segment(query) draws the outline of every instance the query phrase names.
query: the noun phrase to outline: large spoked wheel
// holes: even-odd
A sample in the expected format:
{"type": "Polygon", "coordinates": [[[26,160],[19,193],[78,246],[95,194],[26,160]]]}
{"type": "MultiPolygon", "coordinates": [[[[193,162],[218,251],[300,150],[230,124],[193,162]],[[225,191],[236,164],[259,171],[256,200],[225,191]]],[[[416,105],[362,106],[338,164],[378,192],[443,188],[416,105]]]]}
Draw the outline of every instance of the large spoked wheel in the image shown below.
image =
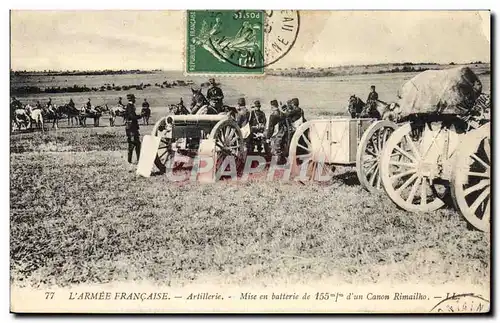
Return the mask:
{"type": "Polygon", "coordinates": [[[388,139],[398,126],[394,123],[386,120],[382,120],[374,123],[364,132],[357,150],[356,161],[356,168],[358,179],[363,187],[370,192],[374,193],[379,191],[382,189],[380,172],[380,160],[383,149],[388,139]]]}
{"type": "Polygon", "coordinates": [[[209,138],[215,140],[215,156],[214,160],[217,172],[227,157],[234,158],[238,168],[244,150],[244,146],[242,134],[240,129],[235,121],[231,119],[220,120],[211,131],[209,138]]]}
{"type": "Polygon", "coordinates": [[[321,161],[322,157],[326,158],[328,156],[321,156],[321,151],[318,151],[318,147],[313,147],[313,143],[312,136],[319,136],[315,131],[310,122],[306,122],[298,126],[290,141],[289,148],[289,160],[294,174],[300,174],[300,176],[304,176],[310,179],[315,179],[329,172],[325,158],[321,161]]]}
{"type": "Polygon", "coordinates": [[[291,161],[294,165],[300,166],[304,162],[309,161],[312,157],[313,153],[313,149],[310,137],[311,129],[311,123],[304,123],[297,128],[290,141],[289,146],[289,157],[291,161]]]}
{"type": "Polygon", "coordinates": [[[384,189],[393,202],[403,209],[413,212],[430,212],[441,208],[444,204],[443,198],[445,194],[437,191],[437,184],[440,180],[439,175],[442,168],[443,154],[442,144],[444,136],[448,135],[447,130],[442,128],[440,122],[427,124],[419,131],[413,131],[409,123],[405,124],[394,131],[387,141],[380,162],[380,173],[384,189]]]}
{"type": "Polygon", "coordinates": [[[467,134],[464,139],[457,154],[456,166],[455,166],[451,192],[454,203],[458,210],[472,226],[479,230],[486,232],[490,232],[490,219],[491,215],[490,202],[490,187],[491,183],[490,175],[491,159],[490,136],[490,124],[488,123],[478,129],[467,134]]]}
{"type": "Polygon", "coordinates": [[[163,117],[156,122],[152,130],[152,135],[156,136],[161,138],[157,153],[157,157],[154,164],[159,163],[167,169],[172,169],[174,165],[173,164],[175,153],[172,149],[172,139],[167,137],[167,134],[171,129],[167,122],[167,117],[163,117]]]}

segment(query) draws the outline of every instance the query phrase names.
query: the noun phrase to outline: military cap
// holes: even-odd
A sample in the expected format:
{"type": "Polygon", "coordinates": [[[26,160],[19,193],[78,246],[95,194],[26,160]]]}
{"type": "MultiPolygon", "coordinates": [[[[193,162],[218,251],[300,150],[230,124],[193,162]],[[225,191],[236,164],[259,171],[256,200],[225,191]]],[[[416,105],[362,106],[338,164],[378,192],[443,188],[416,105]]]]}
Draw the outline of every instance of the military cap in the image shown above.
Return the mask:
{"type": "Polygon", "coordinates": [[[273,107],[274,106],[278,107],[278,103],[277,100],[274,100],[270,101],[270,103],[273,107]]]}
{"type": "Polygon", "coordinates": [[[375,88],[375,85],[371,85],[371,88],[375,88]]]}
{"type": "Polygon", "coordinates": [[[127,99],[135,99],[135,95],[133,94],[127,94],[127,99]]]}
{"type": "Polygon", "coordinates": [[[239,98],[238,100],[238,104],[241,105],[245,105],[246,103],[245,98],[239,98]]]}
{"type": "Polygon", "coordinates": [[[254,105],[260,105],[260,101],[259,100],[255,100],[254,103],[254,105]]]}
{"type": "Polygon", "coordinates": [[[293,98],[289,101],[291,101],[291,103],[297,106],[299,105],[299,101],[298,98],[293,98]]]}

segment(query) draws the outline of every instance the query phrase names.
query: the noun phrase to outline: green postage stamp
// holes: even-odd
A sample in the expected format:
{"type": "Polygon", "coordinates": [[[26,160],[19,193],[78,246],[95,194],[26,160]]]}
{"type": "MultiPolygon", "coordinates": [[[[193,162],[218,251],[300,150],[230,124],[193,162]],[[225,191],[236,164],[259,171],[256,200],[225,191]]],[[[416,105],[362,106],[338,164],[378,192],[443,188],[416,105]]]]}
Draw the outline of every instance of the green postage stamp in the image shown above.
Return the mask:
{"type": "Polygon", "coordinates": [[[213,11],[196,10],[188,11],[187,30],[187,73],[227,73],[262,74],[264,70],[264,59],[262,54],[264,45],[264,12],[260,10],[245,11],[241,10],[213,11]]]}
{"type": "Polygon", "coordinates": [[[187,12],[187,34],[186,69],[187,73],[231,74],[263,74],[265,68],[285,56],[293,46],[297,37],[299,28],[299,18],[298,11],[290,10],[271,11],[255,10],[227,10],[221,11],[193,10],[187,12]]]}

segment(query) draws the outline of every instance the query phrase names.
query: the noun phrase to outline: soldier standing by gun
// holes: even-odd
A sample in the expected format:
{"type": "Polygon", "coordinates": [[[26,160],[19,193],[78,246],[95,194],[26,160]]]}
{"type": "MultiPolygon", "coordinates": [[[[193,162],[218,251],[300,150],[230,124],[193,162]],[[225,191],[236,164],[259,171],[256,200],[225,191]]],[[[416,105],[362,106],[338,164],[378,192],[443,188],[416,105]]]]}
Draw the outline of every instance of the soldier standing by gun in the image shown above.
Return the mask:
{"type": "Polygon", "coordinates": [[[132,157],[134,149],[135,148],[137,160],[139,160],[141,146],[138,119],[142,117],[136,114],[135,107],[135,97],[132,93],[127,95],[128,103],[125,109],[125,129],[127,137],[128,147],[128,163],[132,165],[132,157]]]}
{"type": "Polygon", "coordinates": [[[285,160],[283,152],[284,144],[285,137],[289,127],[286,119],[284,116],[284,112],[281,108],[280,110],[277,100],[270,101],[271,109],[271,113],[269,117],[268,122],[266,134],[266,141],[271,145],[271,151],[272,155],[278,157],[278,164],[284,164],[285,160]]]}
{"type": "Polygon", "coordinates": [[[259,154],[261,153],[264,145],[264,150],[267,155],[269,151],[267,143],[265,141],[264,134],[266,121],[266,117],[265,113],[261,109],[261,105],[259,100],[254,101],[254,105],[251,109],[249,120],[249,123],[251,131],[249,138],[247,142],[247,150],[252,153],[256,147],[259,154]]]}

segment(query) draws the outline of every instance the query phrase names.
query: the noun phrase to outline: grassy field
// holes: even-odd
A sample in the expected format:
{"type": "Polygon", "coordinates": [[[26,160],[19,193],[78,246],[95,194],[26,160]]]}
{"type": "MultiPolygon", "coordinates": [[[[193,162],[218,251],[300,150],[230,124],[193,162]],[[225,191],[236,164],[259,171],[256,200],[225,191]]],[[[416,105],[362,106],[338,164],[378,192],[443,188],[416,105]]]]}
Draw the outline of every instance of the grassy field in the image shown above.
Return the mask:
{"type": "MultiPolygon", "coordinates": [[[[70,128],[62,121],[58,130],[11,134],[10,160],[11,192],[10,230],[11,282],[23,286],[60,285],[138,280],[176,285],[208,279],[237,284],[262,280],[303,282],[334,277],[341,283],[411,282],[434,283],[456,282],[490,285],[490,235],[468,229],[465,221],[451,206],[430,214],[417,215],[400,210],[383,194],[369,194],[359,185],[354,168],[337,168],[331,181],[326,183],[269,182],[262,180],[241,183],[219,182],[212,184],[172,183],[164,176],[137,178],[126,163],[126,138],[123,126],[110,127],[103,117],[100,127],[70,128]]],[[[345,114],[346,103],[350,94],[366,95],[371,84],[376,84],[381,99],[389,101],[395,97],[399,86],[415,74],[409,73],[392,74],[310,78],[272,76],[260,79],[220,79],[229,105],[234,103],[239,96],[245,96],[248,103],[260,98],[265,113],[269,113],[268,100],[299,97],[308,120],[345,114]]],[[[166,113],[165,104],[176,103],[181,96],[189,103],[189,87],[163,90],[156,88],[140,91],[138,104],[145,96],[151,101],[153,122],[166,113]]],[[[83,94],[75,102],[79,104],[91,95],[95,104],[116,102],[117,95],[124,96],[124,91],[83,94]]],[[[490,92],[490,76],[480,75],[485,92],[490,92]]],[[[59,94],[51,98],[58,104],[68,100],[69,94],[59,94]]],[[[95,82],[131,82],[112,76],[95,82]]],[[[24,102],[44,97],[36,95],[20,98],[24,102]]],[[[141,126],[141,135],[151,132],[151,126],[141,126]]],[[[156,75],[158,83],[166,78],[165,74],[156,75]]],[[[135,84],[140,81],[155,83],[155,79],[134,80],[135,84]]],[[[131,75],[126,78],[148,77],[131,75]]],[[[88,82],[80,75],[80,82],[88,82]]],[[[196,82],[207,81],[200,77],[196,82]]]]}
{"type": "Polygon", "coordinates": [[[384,194],[376,195],[365,192],[359,184],[353,168],[338,168],[331,182],[321,183],[266,182],[260,181],[240,183],[219,182],[214,184],[178,183],[168,182],[165,176],[139,178],[129,171],[125,158],[126,139],[122,127],[82,128],[12,135],[11,168],[11,243],[11,282],[21,286],[62,285],[139,280],[178,285],[213,276],[231,284],[262,280],[305,282],[309,280],[335,276],[341,282],[349,283],[378,282],[421,282],[436,283],[453,282],[489,284],[490,256],[489,235],[467,229],[465,221],[450,207],[431,214],[417,215],[399,210],[384,194]]]}

